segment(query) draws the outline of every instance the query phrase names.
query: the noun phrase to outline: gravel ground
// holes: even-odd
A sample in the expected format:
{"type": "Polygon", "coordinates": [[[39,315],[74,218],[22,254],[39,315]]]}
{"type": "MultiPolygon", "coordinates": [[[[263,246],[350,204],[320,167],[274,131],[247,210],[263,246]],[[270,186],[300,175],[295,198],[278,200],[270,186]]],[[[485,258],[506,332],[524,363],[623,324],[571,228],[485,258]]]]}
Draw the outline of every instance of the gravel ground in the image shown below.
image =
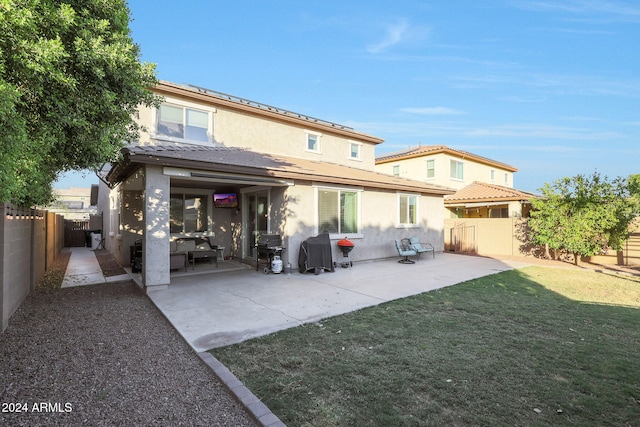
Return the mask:
{"type": "Polygon", "coordinates": [[[160,425],[255,426],[254,422],[227,392],[210,370],[184,341],[143,293],[132,281],[64,289],[58,289],[51,285],[40,287],[30,295],[12,317],[6,331],[0,335],[0,425],[5,426],[160,425]]]}

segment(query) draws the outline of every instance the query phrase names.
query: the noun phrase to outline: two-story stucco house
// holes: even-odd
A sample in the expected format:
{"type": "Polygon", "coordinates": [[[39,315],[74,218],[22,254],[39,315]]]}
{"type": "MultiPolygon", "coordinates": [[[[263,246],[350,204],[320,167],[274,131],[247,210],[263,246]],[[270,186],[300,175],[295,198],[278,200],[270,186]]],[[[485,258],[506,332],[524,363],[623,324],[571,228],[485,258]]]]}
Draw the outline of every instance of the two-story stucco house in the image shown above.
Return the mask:
{"type": "MultiPolygon", "coordinates": [[[[393,240],[413,235],[432,243],[438,251],[443,251],[443,196],[455,193],[450,187],[375,172],[375,147],[383,142],[380,138],[358,132],[351,128],[267,105],[197,87],[161,82],[152,90],[165,99],[159,108],[141,108],[138,119],[146,128],[138,142],[123,149],[122,159],[105,174],[98,211],[103,215],[105,246],[125,265],[129,264],[132,244],[141,238],[143,247],[142,282],[147,287],[167,286],[171,281],[169,261],[172,240],[187,236],[206,237],[217,245],[225,247],[225,256],[249,263],[253,261],[256,241],[261,234],[280,234],[283,240],[283,261],[296,266],[301,243],[309,237],[328,231],[333,245],[345,236],[356,244],[350,257],[355,261],[397,256],[393,240]]],[[[334,260],[342,255],[334,248],[334,260]]]]}
{"type": "Polygon", "coordinates": [[[503,218],[528,216],[530,209],[529,201],[533,195],[513,188],[514,174],[517,168],[491,159],[441,145],[435,146],[420,146],[378,156],[376,160],[376,171],[383,173],[449,187],[458,190],[455,194],[445,196],[444,204],[447,211],[447,217],[456,218],[503,218]]]}

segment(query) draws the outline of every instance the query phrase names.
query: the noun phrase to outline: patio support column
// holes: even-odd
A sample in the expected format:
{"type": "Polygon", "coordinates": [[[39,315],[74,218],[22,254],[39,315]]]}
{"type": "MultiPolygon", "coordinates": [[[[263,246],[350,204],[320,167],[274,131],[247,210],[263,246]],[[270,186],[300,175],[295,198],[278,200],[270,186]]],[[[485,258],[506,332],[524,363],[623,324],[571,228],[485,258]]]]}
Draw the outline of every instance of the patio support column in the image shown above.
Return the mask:
{"type": "Polygon", "coordinates": [[[144,220],[145,230],[143,239],[143,256],[142,281],[147,291],[169,287],[170,279],[169,255],[170,249],[169,239],[170,235],[169,223],[170,219],[170,177],[163,175],[162,166],[147,165],[145,173],[144,198],[144,220]]]}

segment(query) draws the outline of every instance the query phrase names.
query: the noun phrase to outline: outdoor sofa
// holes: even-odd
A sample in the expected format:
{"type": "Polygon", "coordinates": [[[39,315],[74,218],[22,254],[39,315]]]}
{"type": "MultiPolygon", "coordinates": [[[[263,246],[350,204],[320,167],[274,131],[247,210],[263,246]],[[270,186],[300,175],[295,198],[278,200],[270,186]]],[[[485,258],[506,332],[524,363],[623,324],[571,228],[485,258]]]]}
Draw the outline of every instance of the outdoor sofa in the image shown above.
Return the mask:
{"type": "Polygon", "coordinates": [[[184,268],[186,272],[189,262],[195,269],[195,261],[198,259],[208,259],[210,263],[214,259],[218,268],[217,245],[211,245],[208,238],[190,237],[181,237],[170,242],[170,269],[179,269],[184,268]]]}

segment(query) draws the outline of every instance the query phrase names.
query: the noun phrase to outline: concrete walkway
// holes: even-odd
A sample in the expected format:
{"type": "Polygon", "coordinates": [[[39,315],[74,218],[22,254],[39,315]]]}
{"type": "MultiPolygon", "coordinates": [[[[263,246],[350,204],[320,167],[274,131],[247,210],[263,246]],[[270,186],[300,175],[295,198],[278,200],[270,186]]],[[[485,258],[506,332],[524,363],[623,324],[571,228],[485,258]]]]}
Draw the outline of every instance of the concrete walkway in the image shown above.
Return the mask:
{"type": "Polygon", "coordinates": [[[131,279],[128,274],[106,277],[104,276],[94,253],[90,248],[82,247],[69,248],[71,251],[71,255],[61,287],[63,288],[121,281],[131,279]]]}
{"type": "Polygon", "coordinates": [[[172,277],[170,287],[160,290],[150,290],[148,294],[152,300],[196,352],[240,342],[258,336],[401,298],[452,285],[476,278],[528,265],[519,261],[503,261],[487,258],[465,256],[445,253],[436,255],[435,259],[423,256],[416,264],[409,265],[399,264],[395,258],[374,262],[355,263],[352,268],[337,268],[335,273],[311,274],[266,274],[251,270],[183,277],[172,277]]]}

